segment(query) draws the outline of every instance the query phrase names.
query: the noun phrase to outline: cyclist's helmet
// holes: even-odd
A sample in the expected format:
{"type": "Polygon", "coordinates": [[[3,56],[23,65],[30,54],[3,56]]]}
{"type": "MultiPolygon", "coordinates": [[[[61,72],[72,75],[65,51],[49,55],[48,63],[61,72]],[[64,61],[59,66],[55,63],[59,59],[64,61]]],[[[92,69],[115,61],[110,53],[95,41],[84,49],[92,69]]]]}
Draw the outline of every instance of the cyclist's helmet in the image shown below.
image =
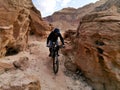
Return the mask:
{"type": "Polygon", "coordinates": [[[54,31],[54,33],[60,34],[60,30],[57,28],[55,28],[54,31]]]}

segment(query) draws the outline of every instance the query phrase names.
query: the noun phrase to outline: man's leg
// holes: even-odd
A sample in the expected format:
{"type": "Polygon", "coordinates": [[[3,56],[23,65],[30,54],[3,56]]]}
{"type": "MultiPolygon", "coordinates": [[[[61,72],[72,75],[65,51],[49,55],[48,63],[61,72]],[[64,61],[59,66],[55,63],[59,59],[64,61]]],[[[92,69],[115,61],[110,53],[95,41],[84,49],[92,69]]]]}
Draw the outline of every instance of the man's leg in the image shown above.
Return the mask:
{"type": "Polygon", "coordinates": [[[49,56],[51,56],[52,47],[51,49],[49,46],[49,56]]]}
{"type": "Polygon", "coordinates": [[[57,49],[57,55],[59,56],[58,50],[59,52],[59,46],[58,41],[56,41],[57,49]]]}
{"type": "Polygon", "coordinates": [[[51,48],[53,44],[53,42],[51,41],[49,41],[49,56],[51,56],[52,48],[51,48]]]}

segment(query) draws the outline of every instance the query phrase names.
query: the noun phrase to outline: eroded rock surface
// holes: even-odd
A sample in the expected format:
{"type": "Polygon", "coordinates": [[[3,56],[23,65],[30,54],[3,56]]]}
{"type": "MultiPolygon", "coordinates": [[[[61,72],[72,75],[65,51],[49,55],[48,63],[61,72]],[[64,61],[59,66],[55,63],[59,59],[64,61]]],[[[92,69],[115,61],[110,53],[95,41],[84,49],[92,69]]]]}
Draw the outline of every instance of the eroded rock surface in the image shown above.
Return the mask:
{"type": "MultiPolygon", "coordinates": [[[[77,35],[70,39],[72,43],[71,42],[72,46],[71,51],[69,48],[69,53],[66,54],[69,55],[73,55],[75,57],[73,58],[79,69],[81,69],[88,80],[89,83],[93,86],[95,90],[119,90],[120,88],[120,81],[119,83],[120,77],[120,69],[119,71],[120,65],[120,28],[120,18],[119,7],[118,3],[120,3],[120,1],[118,0],[108,0],[103,6],[99,7],[99,12],[96,12],[96,11],[85,16],[84,16],[80,22],[80,23],[76,34],[77,35]]],[[[64,52],[65,54],[67,53],[65,52],[64,52]]]]}
{"type": "Polygon", "coordinates": [[[45,36],[46,34],[45,30],[46,31],[49,31],[50,29],[49,25],[41,19],[40,12],[36,10],[34,6],[33,5],[31,0],[1,0],[0,3],[0,57],[7,55],[10,55],[15,54],[22,50],[25,50],[28,40],[28,35],[30,30],[35,33],[41,36],[45,36]]]}
{"type": "Polygon", "coordinates": [[[19,71],[19,74],[17,73],[18,71],[17,72],[13,71],[13,73],[12,71],[10,75],[10,73],[8,74],[9,73],[2,74],[0,78],[1,78],[0,82],[2,82],[0,85],[0,90],[41,90],[41,88],[39,80],[35,77],[31,75],[32,76],[28,75],[25,75],[27,74],[21,73],[19,71]]]}

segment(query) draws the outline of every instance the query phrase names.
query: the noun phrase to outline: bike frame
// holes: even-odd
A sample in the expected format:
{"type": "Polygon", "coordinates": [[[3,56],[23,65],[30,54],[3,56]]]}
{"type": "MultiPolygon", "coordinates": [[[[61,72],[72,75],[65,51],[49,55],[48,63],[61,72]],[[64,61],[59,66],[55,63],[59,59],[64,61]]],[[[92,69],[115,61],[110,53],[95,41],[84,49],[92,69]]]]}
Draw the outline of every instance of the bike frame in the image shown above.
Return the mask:
{"type": "Polygon", "coordinates": [[[56,43],[53,43],[53,46],[51,48],[51,53],[53,60],[53,69],[55,75],[58,71],[59,67],[58,55],[59,45],[56,45],[56,43]]]}
{"type": "Polygon", "coordinates": [[[59,45],[56,45],[54,42],[53,45],[51,49],[52,53],[51,51],[52,57],[52,58],[56,58],[55,57],[57,54],[59,49],[59,45]]]}

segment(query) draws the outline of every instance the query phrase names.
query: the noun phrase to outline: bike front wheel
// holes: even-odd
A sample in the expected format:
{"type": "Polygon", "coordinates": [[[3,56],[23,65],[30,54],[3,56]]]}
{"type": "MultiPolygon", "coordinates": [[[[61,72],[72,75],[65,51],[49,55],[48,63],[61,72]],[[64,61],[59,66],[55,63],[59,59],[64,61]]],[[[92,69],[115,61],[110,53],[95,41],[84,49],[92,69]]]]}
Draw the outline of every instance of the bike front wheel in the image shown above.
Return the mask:
{"type": "Polygon", "coordinates": [[[59,67],[59,65],[58,56],[56,55],[53,59],[53,69],[55,75],[58,71],[59,67]]]}

